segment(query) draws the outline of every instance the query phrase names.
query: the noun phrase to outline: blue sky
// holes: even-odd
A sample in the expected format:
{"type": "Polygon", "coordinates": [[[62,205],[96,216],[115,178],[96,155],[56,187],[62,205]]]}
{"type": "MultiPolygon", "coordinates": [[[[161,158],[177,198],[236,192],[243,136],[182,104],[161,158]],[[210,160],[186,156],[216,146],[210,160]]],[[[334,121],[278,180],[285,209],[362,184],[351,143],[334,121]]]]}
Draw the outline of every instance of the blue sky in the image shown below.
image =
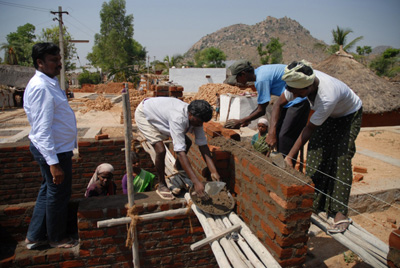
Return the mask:
{"type": "MultiPolygon", "coordinates": [[[[162,60],[166,55],[183,54],[202,37],[212,33],[224,27],[240,23],[252,25],[262,21],[268,16],[277,18],[288,17],[297,21],[310,32],[313,37],[322,40],[328,44],[332,44],[332,36],[331,31],[338,26],[352,29],[353,33],[349,35],[349,41],[361,35],[365,38],[356,45],[369,46],[388,45],[400,49],[400,0],[338,0],[334,1],[320,0],[249,0],[245,1],[231,0],[203,0],[199,1],[187,0],[126,0],[126,14],[134,14],[134,38],[146,48],[151,61],[155,59],[162,60]]],[[[89,40],[90,43],[76,44],[78,54],[82,65],[87,63],[86,56],[92,49],[95,32],[99,34],[100,24],[100,11],[104,0],[39,0],[35,1],[23,0],[0,0],[0,43],[5,43],[7,34],[16,31],[18,26],[30,23],[36,26],[36,34],[40,34],[42,29],[58,25],[50,11],[58,11],[59,5],[70,15],[63,15],[64,23],[69,33],[77,40],[89,40]]],[[[0,54],[3,59],[3,50],[0,54]]]]}

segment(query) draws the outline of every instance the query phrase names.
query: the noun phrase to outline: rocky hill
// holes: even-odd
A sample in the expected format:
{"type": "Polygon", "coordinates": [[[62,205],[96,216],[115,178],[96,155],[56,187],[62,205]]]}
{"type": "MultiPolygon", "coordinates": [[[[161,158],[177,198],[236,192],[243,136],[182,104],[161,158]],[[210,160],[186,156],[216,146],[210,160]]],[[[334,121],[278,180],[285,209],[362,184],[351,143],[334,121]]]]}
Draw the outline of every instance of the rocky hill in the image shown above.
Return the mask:
{"type": "Polygon", "coordinates": [[[257,51],[257,47],[261,42],[264,46],[270,41],[272,37],[279,38],[279,41],[284,44],[283,49],[283,63],[287,64],[294,60],[298,60],[305,59],[313,63],[319,62],[329,57],[318,44],[323,46],[327,45],[323,41],[315,39],[308,30],[303,27],[296,21],[286,17],[278,19],[268,16],[265,20],[254,25],[237,24],[223,28],[213,33],[206,35],[193,45],[184,55],[185,60],[189,60],[193,61],[196,52],[205,48],[214,47],[221,49],[226,55],[228,60],[246,59],[252,62],[254,66],[260,65],[260,58],[257,51]]]}

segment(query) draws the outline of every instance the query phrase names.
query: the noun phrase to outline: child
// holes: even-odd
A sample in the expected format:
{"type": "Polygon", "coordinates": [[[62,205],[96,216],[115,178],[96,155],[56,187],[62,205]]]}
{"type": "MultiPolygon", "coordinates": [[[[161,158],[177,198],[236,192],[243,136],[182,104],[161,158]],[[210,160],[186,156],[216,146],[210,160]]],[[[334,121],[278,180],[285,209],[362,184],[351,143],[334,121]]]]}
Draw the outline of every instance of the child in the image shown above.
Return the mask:
{"type": "Polygon", "coordinates": [[[216,93],[216,98],[217,96],[216,102],[216,106],[215,110],[216,114],[215,117],[215,121],[217,121],[220,111],[220,97],[219,93],[216,93]]]}
{"type": "MultiPolygon", "coordinates": [[[[132,175],[133,179],[134,191],[135,193],[142,192],[143,192],[152,188],[155,175],[151,173],[146,171],[140,167],[140,162],[138,157],[134,155],[132,157],[132,175]]],[[[122,184],[123,193],[126,194],[128,193],[127,176],[127,174],[123,175],[122,184]]]]}
{"type": "Polygon", "coordinates": [[[252,137],[251,145],[252,144],[254,149],[260,152],[265,155],[266,155],[270,148],[266,142],[265,138],[268,133],[268,120],[264,118],[260,118],[258,121],[258,130],[259,132],[252,137]]]}

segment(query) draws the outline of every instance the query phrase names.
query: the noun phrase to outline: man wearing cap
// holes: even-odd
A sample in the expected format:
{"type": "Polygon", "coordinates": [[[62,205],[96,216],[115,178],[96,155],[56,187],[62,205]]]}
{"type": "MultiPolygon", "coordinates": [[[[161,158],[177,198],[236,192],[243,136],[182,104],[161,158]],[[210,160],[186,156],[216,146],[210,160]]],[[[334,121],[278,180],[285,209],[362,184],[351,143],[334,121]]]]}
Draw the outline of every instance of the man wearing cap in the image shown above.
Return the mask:
{"type": "MultiPolygon", "coordinates": [[[[254,70],[250,62],[242,60],[236,62],[229,67],[232,75],[227,78],[224,82],[232,85],[239,84],[244,84],[255,81],[255,86],[258,93],[258,105],[256,110],[246,117],[238,120],[228,120],[226,127],[238,128],[241,126],[246,126],[252,121],[264,115],[271,99],[271,95],[280,96],[285,89],[286,84],[281,78],[284,73],[286,65],[280,64],[276,64],[264,65],[254,70]]],[[[306,98],[295,98],[285,106],[278,121],[274,122],[273,131],[268,134],[275,136],[278,142],[273,144],[281,154],[287,155],[302,130],[306,124],[309,114],[310,106],[306,98]]]]}
{"type": "Polygon", "coordinates": [[[212,160],[206,137],[203,128],[203,123],[211,120],[213,110],[210,104],[204,100],[195,100],[188,104],[176,98],[170,97],[157,97],[145,99],[140,103],[135,112],[135,119],[138,128],[148,142],[152,144],[155,150],[156,154],[155,164],[159,180],[159,185],[156,191],[161,198],[169,200],[174,198],[170,190],[167,188],[165,180],[165,160],[166,150],[163,141],[171,137],[173,144],[173,148],[178,157],[177,164],[182,166],[186,173],[193,183],[196,192],[201,198],[206,197],[203,183],[198,179],[193,170],[188,159],[187,154],[191,145],[191,140],[186,135],[187,131],[195,134],[195,140],[211,174],[213,180],[219,181],[220,177],[212,160]]]}
{"type": "MultiPolygon", "coordinates": [[[[355,140],[360,130],[362,115],[362,103],[359,97],[343,82],[322,72],[312,69],[310,64],[304,60],[300,62],[293,62],[286,67],[282,78],[287,84],[286,89],[273,106],[271,121],[277,121],[282,107],[292,99],[298,97],[307,97],[311,105],[311,109],[315,111],[285,159],[286,163],[291,166],[291,160],[302,146],[308,141],[306,175],[312,178],[316,189],[315,193],[314,208],[316,212],[325,211],[329,216],[334,217],[330,232],[344,232],[351,222],[346,216],[348,211],[347,205],[349,200],[352,180],[352,171],[351,160],[356,151],[355,140]]],[[[275,138],[267,136],[267,142],[272,145],[275,138]]]]}

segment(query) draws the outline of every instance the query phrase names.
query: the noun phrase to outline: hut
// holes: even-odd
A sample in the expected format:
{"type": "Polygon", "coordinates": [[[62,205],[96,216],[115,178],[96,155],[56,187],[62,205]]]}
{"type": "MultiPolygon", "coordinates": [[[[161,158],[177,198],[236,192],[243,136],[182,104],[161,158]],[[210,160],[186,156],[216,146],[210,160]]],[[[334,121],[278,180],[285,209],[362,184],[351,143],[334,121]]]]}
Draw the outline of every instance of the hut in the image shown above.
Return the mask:
{"type": "Polygon", "coordinates": [[[392,83],[376,75],[362,64],[358,62],[349,54],[341,50],[319,63],[313,66],[316,70],[324,72],[346,83],[361,99],[363,103],[363,116],[362,127],[389,126],[400,125],[400,85],[396,83],[392,83]]]}

